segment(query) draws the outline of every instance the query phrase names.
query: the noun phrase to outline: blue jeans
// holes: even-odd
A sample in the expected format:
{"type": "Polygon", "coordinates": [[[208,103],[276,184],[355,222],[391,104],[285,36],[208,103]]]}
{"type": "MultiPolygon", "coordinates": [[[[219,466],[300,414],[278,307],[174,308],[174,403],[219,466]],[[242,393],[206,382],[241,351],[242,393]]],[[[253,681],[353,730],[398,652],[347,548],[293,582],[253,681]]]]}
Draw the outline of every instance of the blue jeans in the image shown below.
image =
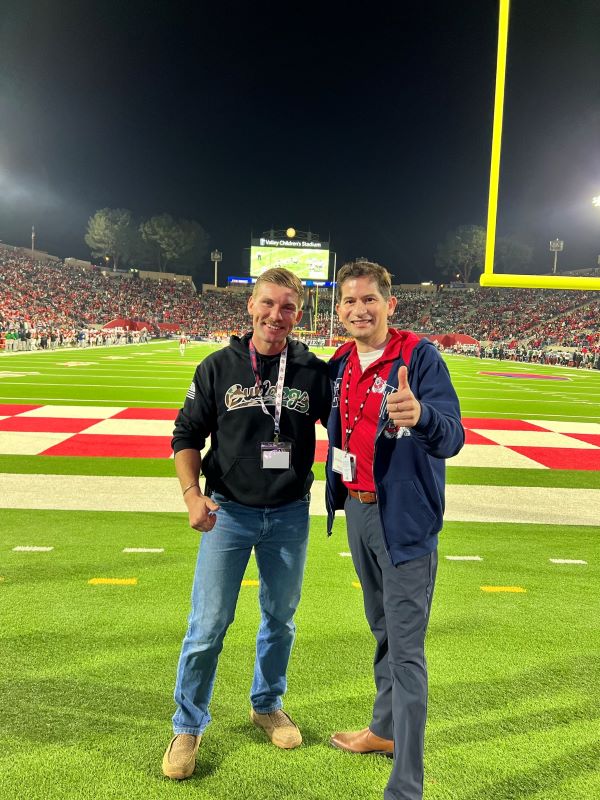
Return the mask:
{"type": "Polygon", "coordinates": [[[173,717],[173,733],[201,734],[211,720],[209,709],[219,656],[227,629],[233,620],[242,579],[253,548],[258,566],[260,582],[259,595],[261,622],[257,635],[254,676],[250,696],[252,707],[259,713],[269,713],[282,707],[282,697],[286,690],[286,672],[295,635],[294,614],[299,603],[307,548],[309,521],[309,496],[283,506],[254,508],[234,502],[216,494],[212,497],[220,506],[213,531],[202,534],[192,591],[192,605],[178,667],[175,695],[177,709],[173,717]]]}

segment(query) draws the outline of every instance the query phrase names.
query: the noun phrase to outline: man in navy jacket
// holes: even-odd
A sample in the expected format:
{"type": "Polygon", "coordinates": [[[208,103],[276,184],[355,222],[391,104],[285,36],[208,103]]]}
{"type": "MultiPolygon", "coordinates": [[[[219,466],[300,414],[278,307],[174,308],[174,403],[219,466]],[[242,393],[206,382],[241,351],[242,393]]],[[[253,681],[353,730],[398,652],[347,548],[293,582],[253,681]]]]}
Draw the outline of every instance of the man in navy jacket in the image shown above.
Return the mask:
{"type": "Polygon", "coordinates": [[[335,747],[353,753],[379,753],[394,757],[394,766],[384,794],[385,800],[421,800],[423,793],[423,756],[427,701],[427,674],[424,645],[437,568],[437,545],[444,512],[445,459],[457,454],[465,442],[459,404],[446,366],[434,345],[408,331],[397,331],[387,325],[398,303],[391,293],[391,278],[385,267],[361,259],[341,267],[337,282],[337,314],[353,339],[338,350],[330,363],[334,392],[333,407],[328,426],[330,445],[327,467],[328,530],[331,534],[335,509],[344,508],[352,559],[363,589],[365,615],[376,641],[374,672],[376,694],[371,722],[362,731],[335,733],[330,741],[335,747]]]}

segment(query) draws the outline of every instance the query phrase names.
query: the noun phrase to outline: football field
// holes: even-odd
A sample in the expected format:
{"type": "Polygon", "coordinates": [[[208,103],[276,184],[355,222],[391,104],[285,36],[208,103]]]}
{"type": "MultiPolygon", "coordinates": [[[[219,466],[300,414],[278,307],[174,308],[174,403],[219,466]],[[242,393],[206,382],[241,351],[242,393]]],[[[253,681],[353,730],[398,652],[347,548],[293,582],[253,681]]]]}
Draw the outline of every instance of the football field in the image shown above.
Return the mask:
{"type": "MultiPolygon", "coordinates": [[[[258,611],[255,561],[251,560],[219,665],[211,711],[214,720],[204,736],[194,777],[181,785],[163,779],[159,765],[170,734],[173,682],[187,615],[198,537],[188,526],[169,449],[171,426],[199,361],[213,348],[191,342],[182,358],[174,341],[135,346],[0,355],[0,797],[39,800],[70,798],[208,798],[380,799],[391,765],[384,758],[347,756],[327,745],[331,732],[364,727],[369,722],[373,691],[371,667],[373,649],[340,515],[332,538],[326,538],[323,495],[325,432],[318,430],[309,554],[285,706],[302,730],[305,745],[291,752],[278,751],[249,723],[248,708],[258,611]]],[[[460,399],[467,440],[464,450],[447,464],[447,521],[440,539],[440,560],[428,640],[430,687],[425,796],[428,800],[590,800],[600,796],[598,717],[600,687],[600,372],[449,356],[447,362],[460,399]]]]}

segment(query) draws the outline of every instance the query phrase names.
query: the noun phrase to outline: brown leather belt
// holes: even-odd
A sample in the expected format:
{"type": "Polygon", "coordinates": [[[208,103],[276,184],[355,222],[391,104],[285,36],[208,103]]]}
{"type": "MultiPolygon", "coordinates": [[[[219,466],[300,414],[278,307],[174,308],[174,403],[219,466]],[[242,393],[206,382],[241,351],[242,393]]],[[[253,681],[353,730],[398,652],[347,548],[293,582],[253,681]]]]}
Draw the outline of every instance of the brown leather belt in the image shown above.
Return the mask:
{"type": "Polygon", "coordinates": [[[369,504],[373,504],[377,502],[377,495],[373,492],[348,489],[348,494],[352,497],[358,499],[362,503],[369,504]]]}

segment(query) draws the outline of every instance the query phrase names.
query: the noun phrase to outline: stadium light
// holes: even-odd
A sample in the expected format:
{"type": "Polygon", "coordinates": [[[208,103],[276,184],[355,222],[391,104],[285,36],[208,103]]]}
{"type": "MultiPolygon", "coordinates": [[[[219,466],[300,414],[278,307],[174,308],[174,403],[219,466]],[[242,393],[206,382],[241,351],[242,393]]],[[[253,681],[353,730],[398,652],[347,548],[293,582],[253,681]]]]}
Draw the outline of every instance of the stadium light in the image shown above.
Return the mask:
{"type": "Polygon", "coordinates": [[[333,254],[334,259],[333,264],[333,272],[331,310],[330,315],[330,334],[329,338],[331,347],[333,336],[334,305],[336,290],[336,261],[337,255],[335,251],[330,251],[334,253],[333,254]]]}
{"type": "Polygon", "coordinates": [[[592,198],[592,202],[593,206],[598,207],[600,207],[600,195],[599,195],[592,198]]]}
{"type": "Polygon", "coordinates": [[[561,252],[564,248],[564,241],[557,238],[549,242],[549,248],[550,252],[554,252],[554,257],[553,274],[556,274],[557,270],[557,260],[558,252],[561,252]]]}
{"type": "Polygon", "coordinates": [[[217,270],[218,264],[222,259],[222,255],[221,251],[215,249],[211,253],[211,259],[214,263],[214,285],[216,288],[218,284],[217,281],[217,270]]]}

